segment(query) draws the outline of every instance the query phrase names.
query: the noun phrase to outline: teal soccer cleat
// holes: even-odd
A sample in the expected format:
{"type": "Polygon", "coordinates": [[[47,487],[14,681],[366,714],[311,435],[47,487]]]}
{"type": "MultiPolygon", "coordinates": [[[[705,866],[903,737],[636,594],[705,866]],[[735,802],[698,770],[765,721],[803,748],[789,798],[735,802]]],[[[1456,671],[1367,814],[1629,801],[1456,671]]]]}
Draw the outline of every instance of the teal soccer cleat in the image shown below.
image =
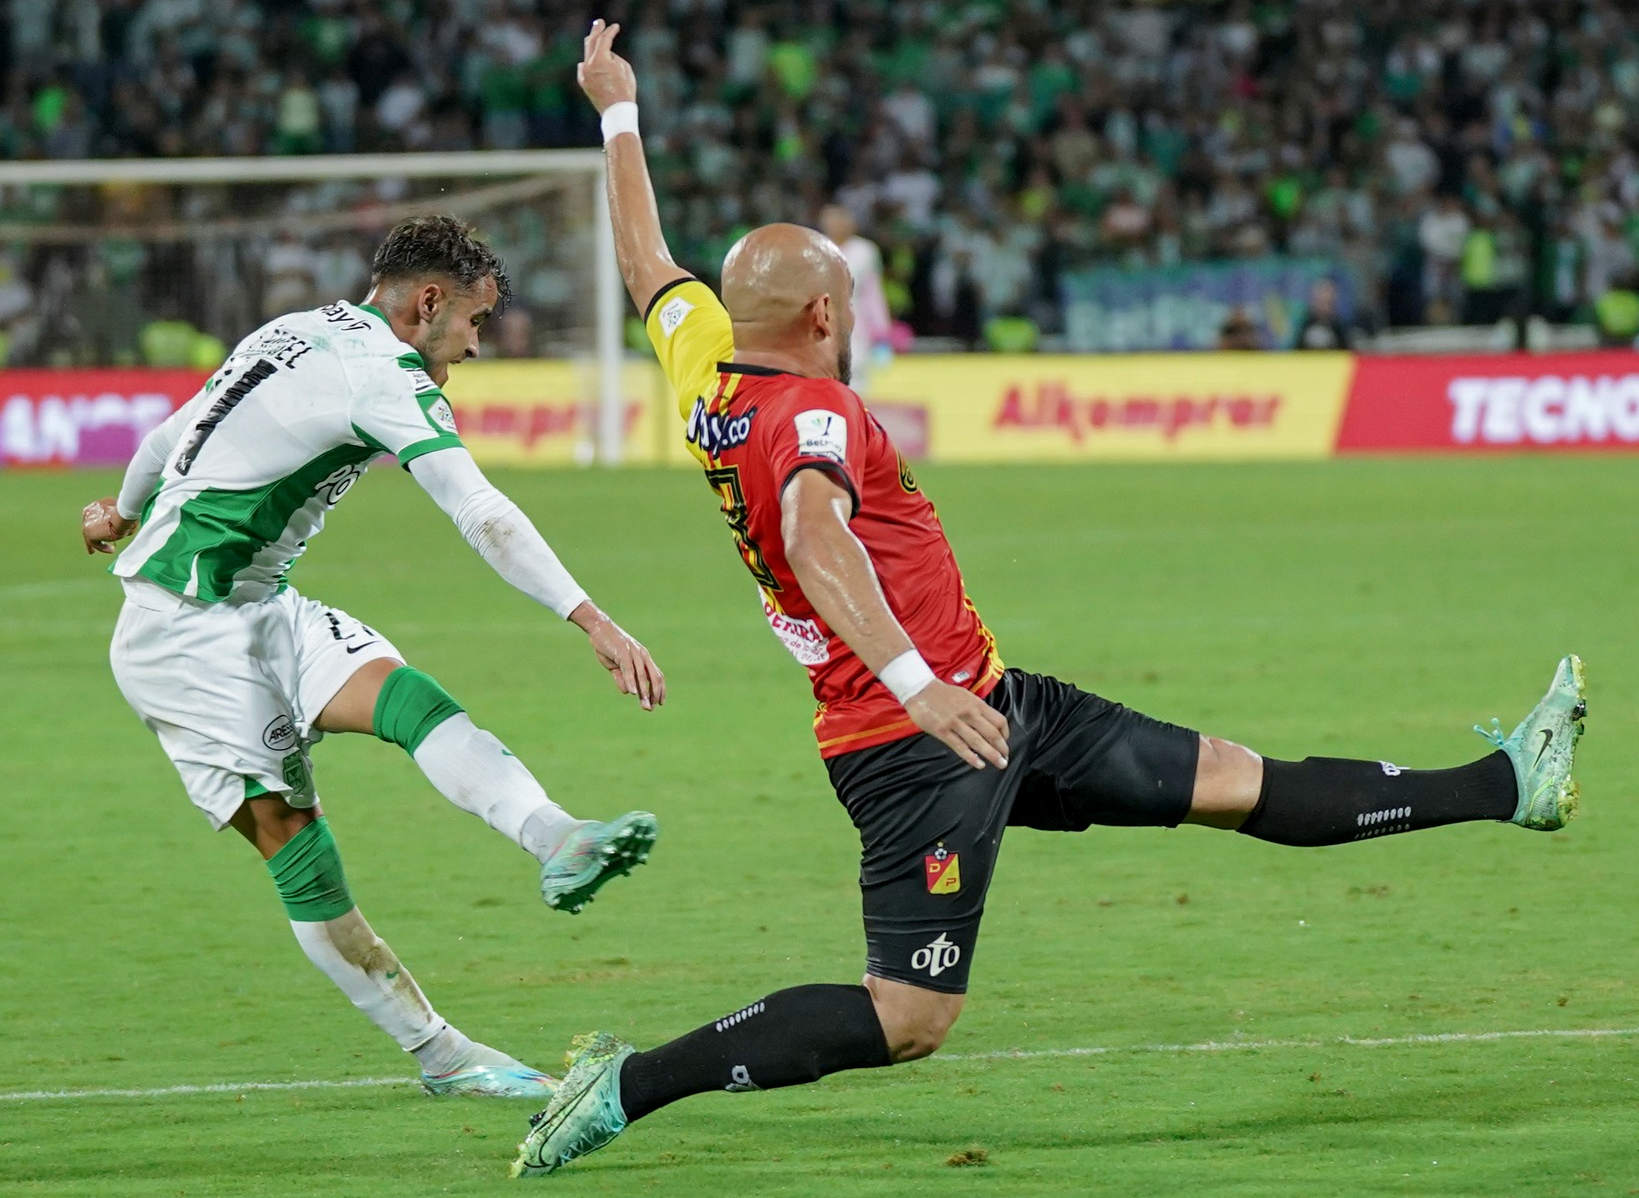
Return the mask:
{"type": "Polygon", "coordinates": [[[567,1072],[548,1106],[531,1119],[531,1127],[509,1172],[512,1177],[545,1175],[610,1143],[628,1124],[620,1101],[619,1082],[622,1063],[635,1051],[632,1046],[607,1033],[600,1032],[577,1036],[566,1059],[567,1072]]]}
{"type": "Polygon", "coordinates": [[[1562,828],[1578,810],[1579,787],[1571,777],[1575,748],[1583,732],[1583,719],[1586,713],[1585,676],[1581,658],[1570,654],[1561,660],[1548,692],[1508,738],[1502,735],[1500,722],[1494,719],[1490,731],[1478,725],[1474,729],[1508,755],[1514,767],[1521,795],[1512,823],[1531,830],[1552,831],[1562,828]]]}
{"type": "Polygon", "coordinates": [[[559,1083],[553,1078],[485,1046],[474,1045],[480,1052],[477,1059],[471,1060],[448,1072],[434,1075],[422,1071],[421,1081],[424,1091],[435,1097],[480,1097],[550,1099],[554,1094],[559,1083]]]}
{"type": "Polygon", "coordinates": [[[548,907],[577,914],[604,883],[616,876],[629,874],[633,867],[645,862],[658,833],[656,817],[649,813],[635,810],[606,823],[586,822],[571,831],[563,843],[541,867],[540,883],[542,897],[548,907]]]}

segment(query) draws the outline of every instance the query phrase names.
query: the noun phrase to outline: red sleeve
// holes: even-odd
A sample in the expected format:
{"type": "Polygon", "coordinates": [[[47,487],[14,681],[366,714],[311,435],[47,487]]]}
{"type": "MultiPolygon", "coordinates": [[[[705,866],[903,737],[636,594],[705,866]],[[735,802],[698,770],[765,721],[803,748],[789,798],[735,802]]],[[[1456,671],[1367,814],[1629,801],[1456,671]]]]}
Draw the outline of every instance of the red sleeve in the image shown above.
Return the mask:
{"type": "Polygon", "coordinates": [[[867,443],[867,417],[857,394],[843,384],[827,382],[820,385],[804,387],[787,395],[763,425],[764,453],[780,496],[796,473],[805,469],[821,469],[851,493],[854,515],[859,511],[867,443]]]}

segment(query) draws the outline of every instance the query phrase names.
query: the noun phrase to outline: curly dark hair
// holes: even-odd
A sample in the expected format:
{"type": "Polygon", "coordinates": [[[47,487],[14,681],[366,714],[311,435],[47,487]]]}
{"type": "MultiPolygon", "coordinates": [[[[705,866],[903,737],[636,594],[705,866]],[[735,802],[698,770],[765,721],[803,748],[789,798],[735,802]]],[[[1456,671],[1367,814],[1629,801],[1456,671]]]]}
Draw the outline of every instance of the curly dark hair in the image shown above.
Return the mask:
{"type": "Polygon", "coordinates": [[[475,236],[469,225],[454,216],[433,215],[411,218],[400,223],[391,230],[375,254],[372,264],[372,285],[384,282],[440,276],[453,279],[462,290],[470,289],[486,277],[493,277],[499,293],[497,310],[504,308],[511,297],[510,281],[504,264],[493,250],[475,236]]]}

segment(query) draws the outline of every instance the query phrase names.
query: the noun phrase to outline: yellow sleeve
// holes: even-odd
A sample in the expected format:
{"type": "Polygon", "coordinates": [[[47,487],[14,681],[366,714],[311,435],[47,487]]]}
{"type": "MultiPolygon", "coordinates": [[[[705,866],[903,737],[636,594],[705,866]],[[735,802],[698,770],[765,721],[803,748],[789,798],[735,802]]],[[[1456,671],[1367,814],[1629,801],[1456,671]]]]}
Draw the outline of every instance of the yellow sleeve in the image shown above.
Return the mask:
{"type": "Polygon", "coordinates": [[[708,286],[694,278],[685,278],[662,289],[651,302],[644,324],[683,418],[687,422],[697,399],[708,398],[716,388],[719,362],[731,361],[734,352],[731,321],[726,309],[708,286]]]}

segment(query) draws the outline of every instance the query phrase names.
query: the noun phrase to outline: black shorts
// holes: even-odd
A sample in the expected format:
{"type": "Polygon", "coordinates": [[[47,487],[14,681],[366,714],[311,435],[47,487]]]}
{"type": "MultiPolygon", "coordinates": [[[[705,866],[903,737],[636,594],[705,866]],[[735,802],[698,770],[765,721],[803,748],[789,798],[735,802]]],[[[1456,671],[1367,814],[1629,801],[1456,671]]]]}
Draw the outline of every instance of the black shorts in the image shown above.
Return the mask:
{"type": "Polygon", "coordinates": [[[943,992],[964,993],[987,891],[1004,829],[1010,825],[1078,832],[1092,825],[1177,826],[1189,811],[1198,757],[1198,733],[1151,718],[1048,677],[1008,669],[988,700],[1009,722],[1009,766],[973,770],[936,739],[924,734],[828,759],[831,782],[862,838],[861,883],[869,974],[943,992]]]}

